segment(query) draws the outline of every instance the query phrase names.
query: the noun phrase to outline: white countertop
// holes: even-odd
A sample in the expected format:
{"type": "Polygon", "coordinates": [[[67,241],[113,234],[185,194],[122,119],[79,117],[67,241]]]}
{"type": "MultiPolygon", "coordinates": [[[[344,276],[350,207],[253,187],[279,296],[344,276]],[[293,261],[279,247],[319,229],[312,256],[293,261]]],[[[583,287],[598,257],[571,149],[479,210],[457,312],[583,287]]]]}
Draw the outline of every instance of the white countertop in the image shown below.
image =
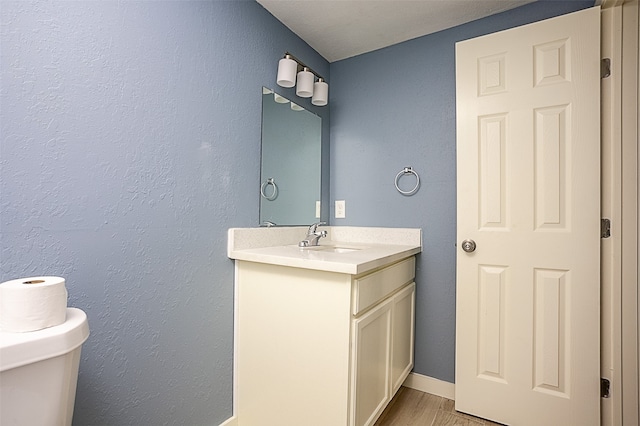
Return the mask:
{"type": "Polygon", "coordinates": [[[318,247],[301,248],[296,245],[305,237],[307,227],[295,227],[293,228],[233,228],[229,230],[228,256],[232,259],[292,267],[358,275],[398,261],[421,252],[421,229],[395,228],[326,227],[321,227],[329,233],[328,239],[322,238],[318,247]]]}

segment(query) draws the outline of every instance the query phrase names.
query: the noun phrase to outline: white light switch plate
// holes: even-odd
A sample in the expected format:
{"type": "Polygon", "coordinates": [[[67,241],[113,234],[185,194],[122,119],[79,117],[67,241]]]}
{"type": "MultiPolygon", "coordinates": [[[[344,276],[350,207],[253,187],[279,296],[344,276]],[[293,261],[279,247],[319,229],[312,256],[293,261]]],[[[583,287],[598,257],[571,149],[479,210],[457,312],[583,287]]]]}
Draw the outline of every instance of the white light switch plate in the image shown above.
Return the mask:
{"type": "Polygon", "coordinates": [[[315,218],[319,219],[321,215],[321,201],[317,200],[316,202],[315,209],[315,218]]]}
{"type": "Polygon", "coordinates": [[[335,218],[345,218],[346,216],[345,204],[345,200],[336,200],[335,203],[335,218]]]}

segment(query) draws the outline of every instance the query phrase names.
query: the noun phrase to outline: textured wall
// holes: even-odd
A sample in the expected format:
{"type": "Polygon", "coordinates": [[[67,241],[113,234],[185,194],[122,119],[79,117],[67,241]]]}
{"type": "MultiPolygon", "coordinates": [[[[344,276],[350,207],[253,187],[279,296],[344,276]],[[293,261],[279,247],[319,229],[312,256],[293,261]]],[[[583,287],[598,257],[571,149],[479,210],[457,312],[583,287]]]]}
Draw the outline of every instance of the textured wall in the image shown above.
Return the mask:
{"type": "MultiPolygon", "coordinates": [[[[331,199],[346,200],[346,219],[332,219],[332,225],[418,227],[423,229],[423,251],[417,264],[417,288],[415,372],[454,383],[455,331],[456,157],[455,146],[455,42],[591,6],[592,1],[540,1],[535,3],[451,29],[331,64],[332,85],[331,110],[331,199]],[[401,195],[394,187],[394,176],[406,166],[412,166],[421,176],[421,188],[411,197],[401,195]]],[[[400,182],[404,189],[410,189],[415,181],[406,176],[400,182]]]]}
{"type": "MultiPolygon", "coordinates": [[[[3,0],[0,6],[1,39],[0,64],[0,281],[39,274],[66,276],[70,304],[88,312],[91,335],[83,349],[74,422],[79,425],[217,425],[229,417],[232,409],[233,264],[226,256],[226,229],[258,224],[261,103],[261,86],[274,86],[278,58],[288,49],[328,78],[329,65],[254,1],[78,1],[32,2],[3,0]]],[[[298,99],[305,107],[325,117],[325,140],[328,144],[328,108],[316,108],[298,99]]]]}

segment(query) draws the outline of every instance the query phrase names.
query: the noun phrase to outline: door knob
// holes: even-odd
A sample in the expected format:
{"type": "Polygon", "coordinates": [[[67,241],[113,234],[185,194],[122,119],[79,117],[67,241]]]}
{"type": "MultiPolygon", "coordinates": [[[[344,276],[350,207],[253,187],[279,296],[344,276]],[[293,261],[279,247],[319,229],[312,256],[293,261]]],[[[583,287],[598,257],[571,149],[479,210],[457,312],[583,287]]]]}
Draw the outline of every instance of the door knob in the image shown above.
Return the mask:
{"type": "Polygon", "coordinates": [[[465,239],[462,243],[462,248],[464,252],[470,253],[476,250],[476,245],[475,241],[469,239],[465,239]]]}

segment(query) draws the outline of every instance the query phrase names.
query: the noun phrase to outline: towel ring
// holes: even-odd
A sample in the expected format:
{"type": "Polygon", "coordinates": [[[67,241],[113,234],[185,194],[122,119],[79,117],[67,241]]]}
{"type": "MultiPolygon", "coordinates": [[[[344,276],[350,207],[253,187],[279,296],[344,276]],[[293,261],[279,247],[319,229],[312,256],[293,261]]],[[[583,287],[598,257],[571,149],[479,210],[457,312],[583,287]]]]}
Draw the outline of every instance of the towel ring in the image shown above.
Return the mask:
{"type": "Polygon", "coordinates": [[[276,199],[278,194],[278,188],[275,182],[274,178],[269,177],[266,181],[261,184],[260,190],[261,196],[270,201],[272,201],[276,199]],[[265,193],[266,189],[270,184],[273,188],[272,194],[268,195],[265,193]]]}
{"type": "Polygon", "coordinates": [[[420,180],[419,176],[415,170],[413,170],[411,166],[406,167],[397,174],[395,178],[395,187],[401,194],[406,195],[413,195],[418,189],[420,185],[420,180]],[[411,174],[415,175],[416,179],[416,183],[413,189],[407,191],[403,191],[399,186],[399,181],[400,177],[407,174],[411,174]]]}

